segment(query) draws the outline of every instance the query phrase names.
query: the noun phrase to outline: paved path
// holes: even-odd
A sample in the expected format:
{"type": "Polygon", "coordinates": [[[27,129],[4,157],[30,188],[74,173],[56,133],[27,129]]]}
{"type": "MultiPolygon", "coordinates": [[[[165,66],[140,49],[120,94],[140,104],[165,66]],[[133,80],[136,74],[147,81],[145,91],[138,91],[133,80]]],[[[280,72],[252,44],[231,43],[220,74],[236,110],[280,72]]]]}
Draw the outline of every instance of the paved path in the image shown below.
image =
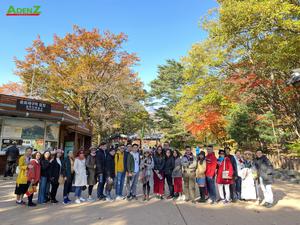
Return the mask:
{"type": "MultiPolygon", "coordinates": [[[[80,205],[73,204],[65,206],[61,203],[56,205],[51,204],[43,205],[33,208],[29,208],[26,206],[16,206],[14,198],[14,182],[0,180],[0,225],[25,225],[29,224],[58,225],[66,225],[70,224],[75,225],[147,225],[231,225],[300,225],[300,185],[295,185],[279,182],[274,185],[275,194],[275,198],[278,202],[272,209],[268,209],[249,203],[237,203],[224,206],[220,204],[213,206],[206,204],[176,203],[171,200],[163,200],[151,199],[149,202],[145,203],[140,200],[128,202],[124,200],[113,202],[103,202],[98,201],[91,203],[84,203],[80,205]]],[[[59,189],[58,199],[62,200],[61,192],[63,190],[59,189]]]]}

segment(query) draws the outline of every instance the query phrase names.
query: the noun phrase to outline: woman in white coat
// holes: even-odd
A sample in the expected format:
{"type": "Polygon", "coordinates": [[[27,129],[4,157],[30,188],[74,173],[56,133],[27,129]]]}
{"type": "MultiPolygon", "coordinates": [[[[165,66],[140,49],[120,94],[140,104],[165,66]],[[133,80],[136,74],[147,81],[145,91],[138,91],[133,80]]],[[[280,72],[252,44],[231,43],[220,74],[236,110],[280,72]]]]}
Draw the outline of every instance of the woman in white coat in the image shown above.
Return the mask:
{"type": "Polygon", "coordinates": [[[80,203],[85,201],[86,200],[82,197],[81,196],[82,187],[87,185],[87,179],[86,166],[86,162],[85,158],[84,151],[79,151],[75,160],[74,164],[75,180],[75,185],[74,183],[75,189],[75,196],[76,198],[75,203],[80,204],[80,203]]]}
{"type": "Polygon", "coordinates": [[[252,159],[253,155],[252,152],[248,151],[245,151],[244,154],[244,160],[243,165],[244,163],[244,167],[241,171],[241,173],[240,175],[242,179],[241,198],[243,200],[256,200],[257,196],[256,194],[255,179],[256,170],[252,159]]]}

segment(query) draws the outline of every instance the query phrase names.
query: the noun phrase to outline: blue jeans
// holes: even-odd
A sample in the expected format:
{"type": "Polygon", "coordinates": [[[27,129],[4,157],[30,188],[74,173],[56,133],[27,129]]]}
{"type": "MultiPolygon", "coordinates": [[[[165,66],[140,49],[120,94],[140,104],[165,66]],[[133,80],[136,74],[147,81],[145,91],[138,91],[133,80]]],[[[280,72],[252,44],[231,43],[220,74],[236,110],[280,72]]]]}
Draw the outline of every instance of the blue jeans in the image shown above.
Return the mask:
{"type": "Polygon", "coordinates": [[[75,189],[75,197],[81,198],[79,197],[81,197],[82,187],[80,186],[76,186],[75,189]]]}
{"type": "Polygon", "coordinates": [[[116,181],[116,196],[122,196],[123,189],[125,178],[125,172],[117,172],[116,181]]]}
{"type": "Polygon", "coordinates": [[[98,181],[97,192],[97,198],[103,198],[104,196],[103,194],[105,182],[105,176],[102,174],[101,173],[98,177],[98,181]]]}
{"type": "Polygon", "coordinates": [[[242,178],[238,176],[235,181],[236,183],[236,193],[237,199],[241,199],[241,188],[242,178]]]}
{"type": "Polygon", "coordinates": [[[206,178],[207,184],[208,194],[209,192],[209,197],[212,201],[216,201],[216,189],[214,176],[213,178],[207,177],[206,178]]]}
{"type": "Polygon", "coordinates": [[[38,200],[38,204],[42,204],[45,203],[46,198],[47,184],[47,177],[43,177],[43,175],[40,179],[39,185],[38,200]]]}

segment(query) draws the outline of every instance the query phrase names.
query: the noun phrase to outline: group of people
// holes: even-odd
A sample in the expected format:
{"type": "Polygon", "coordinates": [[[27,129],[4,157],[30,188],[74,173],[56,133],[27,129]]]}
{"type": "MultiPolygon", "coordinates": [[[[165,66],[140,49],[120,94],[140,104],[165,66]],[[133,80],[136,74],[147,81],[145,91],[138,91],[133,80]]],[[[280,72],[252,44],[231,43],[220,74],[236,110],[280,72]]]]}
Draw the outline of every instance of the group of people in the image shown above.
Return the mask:
{"type": "Polygon", "coordinates": [[[40,152],[27,148],[25,154],[18,159],[16,187],[15,191],[17,204],[26,204],[23,200],[24,194],[28,196],[28,206],[37,206],[32,200],[34,193],[38,191],[38,204],[44,204],[48,202],[57,203],[56,197],[59,184],[63,185],[63,204],[71,204],[70,195],[71,191],[75,193],[75,203],[79,204],[86,201],[94,201],[92,195],[94,187],[97,183],[97,199],[110,201],[124,199],[131,200],[138,199],[137,195],[138,183],[141,183],[143,192],[143,201],[149,201],[153,183],[153,192],[156,198],[161,199],[167,198],[176,200],[215,204],[221,201],[225,204],[238,201],[256,201],[268,208],[273,206],[272,177],[273,167],[269,160],[260,150],[256,151],[255,158],[252,152],[246,151],[242,154],[237,150],[233,156],[229,147],[218,150],[218,159],[216,156],[212,145],[207,146],[206,151],[201,151],[194,155],[190,146],[186,146],[183,156],[178,150],[171,150],[168,144],[153,149],[149,148],[140,149],[138,144],[121,144],[116,147],[107,148],[107,144],[103,142],[97,147],[90,148],[88,152],[80,150],[74,155],[72,151],[65,155],[62,150],[40,152]],[[199,198],[196,202],[196,187],[199,188],[199,198]],[[259,187],[261,188],[264,198],[260,200],[259,187]],[[87,188],[87,198],[83,198],[82,193],[87,188]],[[165,181],[169,190],[165,191],[165,181]],[[125,185],[126,194],[122,194],[125,185]],[[112,192],[115,188],[114,198],[112,192]]]}

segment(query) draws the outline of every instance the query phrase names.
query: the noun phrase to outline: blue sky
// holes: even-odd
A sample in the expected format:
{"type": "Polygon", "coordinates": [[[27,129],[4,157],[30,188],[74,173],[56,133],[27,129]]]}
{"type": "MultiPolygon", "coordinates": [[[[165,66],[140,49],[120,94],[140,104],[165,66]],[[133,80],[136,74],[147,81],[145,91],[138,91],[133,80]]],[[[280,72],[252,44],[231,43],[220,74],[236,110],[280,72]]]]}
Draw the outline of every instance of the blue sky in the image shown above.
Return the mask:
{"type": "Polygon", "coordinates": [[[115,33],[123,32],[128,35],[129,41],[124,47],[128,52],[136,52],[141,60],[139,64],[135,69],[139,73],[140,77],[146,85],[157,76],[157,66],[164,63],[166,59],[179,59],[187,53],[193,43],[203,40],[206,35],[199,26],[199,20],[209,9],[217,6],[216,0],[84,0],[65,0],[61,1],[57,0],[0,0],[0,25],[1,29],[0,42],[0,85],[9,81],[18,81],[18,77],[12,74],[15,67],[13,60],[14,56],[22,59],[26,53],[25,48],[30,46],[33,40],[40,34],[42,40],[51,44],[54,32],[60,36],[72,31],[72,25],[75,24],[88,29],[97,28],[101,30],[109,30],[115,33]],[[9,17],[5,15],[10,5],[16,7],[33,7],[33,5],[40,5],[42,13],[39,17],[9,17]]]}

